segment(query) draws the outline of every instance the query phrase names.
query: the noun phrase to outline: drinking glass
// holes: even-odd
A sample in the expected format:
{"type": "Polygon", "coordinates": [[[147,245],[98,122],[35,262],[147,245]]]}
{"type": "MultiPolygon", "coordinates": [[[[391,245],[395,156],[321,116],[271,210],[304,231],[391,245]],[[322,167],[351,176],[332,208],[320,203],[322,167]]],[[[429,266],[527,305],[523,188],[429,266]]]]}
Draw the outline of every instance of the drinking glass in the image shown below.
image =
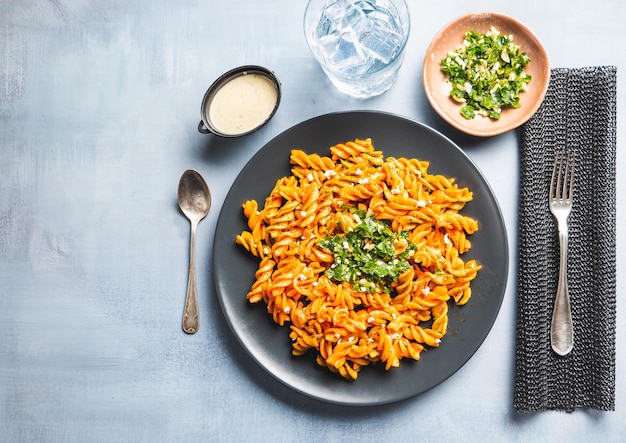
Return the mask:
{"type": "Polygon", "coordinates": [[[410,22],[408,7],[404,0],[309,0],[304,15],[304,31],[307,43],[321,67],[332,83],[337,89],[349,95],[360,98],[367,98],[381,94],[389,89],[396,80],[403,61],[405,47],[409,36],[410,22]]]}

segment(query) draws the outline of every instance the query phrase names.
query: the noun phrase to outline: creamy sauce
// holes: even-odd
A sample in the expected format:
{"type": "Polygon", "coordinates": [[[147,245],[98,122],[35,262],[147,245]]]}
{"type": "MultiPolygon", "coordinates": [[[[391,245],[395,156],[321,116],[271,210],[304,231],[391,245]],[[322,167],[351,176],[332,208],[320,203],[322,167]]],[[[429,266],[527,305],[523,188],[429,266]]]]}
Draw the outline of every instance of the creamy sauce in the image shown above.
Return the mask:
{"type": "Polygon", "coordinates": [[[264,123],[273,111],[278,99],[277,87],[265,76],[258,74],[244,74],[233,79],[224,84],[215,94],[209,104],[209,118],[214,127],[220,132],[227,135],[241,134],[254,129],[264,123]]]}

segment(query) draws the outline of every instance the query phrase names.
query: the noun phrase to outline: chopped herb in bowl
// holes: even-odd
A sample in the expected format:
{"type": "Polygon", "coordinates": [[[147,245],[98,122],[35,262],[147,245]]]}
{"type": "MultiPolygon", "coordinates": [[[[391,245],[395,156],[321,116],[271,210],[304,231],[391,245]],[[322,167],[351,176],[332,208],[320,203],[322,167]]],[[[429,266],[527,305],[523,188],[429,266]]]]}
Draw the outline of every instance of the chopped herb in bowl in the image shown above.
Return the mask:
{"type": "Polygon", "coordinates": [[[520,95],[531,80],[531,76],[525,72],[525,68],[530,62],[530,58],[514,43],[511,35],[501,35],[497,29],[493,28],[484,35],[472,30],[466,31],[463,43],[454,51],[449,52],[445,58],[441,59],[441,67],[451,83],[450,97],[463,105],[459,111],[465,119],[472,120],[477,114],[494,119],[499,119],[503,108],[507,107],[520,108],[520,95]]]}

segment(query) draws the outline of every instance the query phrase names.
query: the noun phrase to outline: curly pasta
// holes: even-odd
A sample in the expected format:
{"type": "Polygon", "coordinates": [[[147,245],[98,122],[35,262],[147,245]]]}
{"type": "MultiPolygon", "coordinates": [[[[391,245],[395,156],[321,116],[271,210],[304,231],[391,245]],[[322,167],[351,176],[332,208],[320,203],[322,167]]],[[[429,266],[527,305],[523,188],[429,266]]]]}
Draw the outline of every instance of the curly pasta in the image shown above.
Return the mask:
{"type": "MultiPolygon", "coordinates": [[[[464,261],[460,256],[472,247],[467,236],[478,230],[477,221],[458,212],[474,197],[469,189],[459,187],[453,178],[428,174],[429,163],[414,159],[383,157],[382,152],[376,151],[370,139],[358,139],[330,147],[330,157],[311,154],[295,149],[291,151],[290,160],[292,175],[280,178],[266,199],[262,210],[254,199],[243,203],[243,212],[249,228],[236,237],[236,242],[261,260],[248,296],[250,303],[264,302],[277,325],[289,324],[293,355],[299,356],[311,349],[317,350],[317,363],[349,380],[356,380],[361,367],[380,361],[388,369],[399,366],[402,358],[419,360],[425,347],[438,347],[447,330],[448,318],[448,303],[466,304],[471,296],[470,283],[482,267],[474,260],[464,261]],[[391,283],[391,291],[359,292],[347,281],[335,281],[326,274],[335,259],[332,252],[320,246],[320,239],[347,234],[359,223],[359,216],[348,208],[354,208],[388,224],[394,232],[405,232],[415,248],[408,260],[410,266],[391,283]]],[[[407,242],[395,241],[393,246],[400,255],[407,247],[407,242]]]]}

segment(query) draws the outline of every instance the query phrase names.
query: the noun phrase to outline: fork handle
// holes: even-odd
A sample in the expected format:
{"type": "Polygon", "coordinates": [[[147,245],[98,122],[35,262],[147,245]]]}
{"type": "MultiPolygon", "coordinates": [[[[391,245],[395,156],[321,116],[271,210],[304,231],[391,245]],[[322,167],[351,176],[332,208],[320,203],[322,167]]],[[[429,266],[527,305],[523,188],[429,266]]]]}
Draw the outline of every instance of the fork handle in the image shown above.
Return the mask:
{"type": "Polygon", "coordinates": [[[559,229],[560,257],[559,276],[551,324],[551,344],[553,351],[562,356],[566,355],[573,349],[573,326],[567,280],[567,260],[568,238],[567,228],[559,229]]]}

